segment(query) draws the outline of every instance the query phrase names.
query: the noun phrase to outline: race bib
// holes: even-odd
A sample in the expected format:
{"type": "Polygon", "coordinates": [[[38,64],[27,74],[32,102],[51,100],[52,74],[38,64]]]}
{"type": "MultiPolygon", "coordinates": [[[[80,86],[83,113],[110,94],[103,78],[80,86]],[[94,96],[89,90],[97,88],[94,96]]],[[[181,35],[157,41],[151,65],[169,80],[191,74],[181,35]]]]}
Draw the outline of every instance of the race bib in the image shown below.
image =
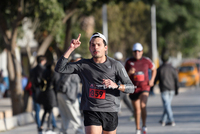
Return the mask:
{"type": "Polygon", "coordinates": [[[139,81],[140,82],[145,80],[145,77],[143,72],[141,70],[140,72],[136,72],[134,75],[134,81],[139,81]]]}
{"type": "Polygon", "coordinates": [[[95,89],[90,88],[89,91],[89,96],[90,98],[101,99],[105,99],[106,93],[106,91],[105,90],[95,89]]]}

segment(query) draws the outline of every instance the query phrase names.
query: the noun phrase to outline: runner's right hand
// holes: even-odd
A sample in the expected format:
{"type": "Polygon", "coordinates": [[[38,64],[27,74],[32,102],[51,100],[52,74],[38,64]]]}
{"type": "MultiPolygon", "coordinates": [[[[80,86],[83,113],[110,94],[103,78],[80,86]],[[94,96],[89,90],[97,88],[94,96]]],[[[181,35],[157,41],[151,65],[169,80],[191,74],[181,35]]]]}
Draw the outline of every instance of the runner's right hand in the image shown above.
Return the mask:
{"type": "Polygon", "coordinates": [[[70,48],[75,49],[79,47],[81,43],[79,40],[81,36],[81,35],[80,33],[77,39],[72,39],[71,43],[70,44],[70,48]]]}
{"type": "Polygon", "coordinates": [[[130,69],[128,72],[129,77],[130,75],[134,74],[136,69],[134,68],[130,68],[130,69]]]}

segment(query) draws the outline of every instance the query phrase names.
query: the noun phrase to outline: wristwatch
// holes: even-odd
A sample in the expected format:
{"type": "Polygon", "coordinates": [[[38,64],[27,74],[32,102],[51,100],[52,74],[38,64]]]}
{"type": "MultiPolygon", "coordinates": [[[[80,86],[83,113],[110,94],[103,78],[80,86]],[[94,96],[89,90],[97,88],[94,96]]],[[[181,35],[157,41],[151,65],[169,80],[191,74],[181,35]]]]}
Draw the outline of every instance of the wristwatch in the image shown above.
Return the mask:
{"type": "Polygon", "coordinates": [[[118,90],[120,86],[120,84],[116,84],[119,86],[116,88],[118,90]]]}

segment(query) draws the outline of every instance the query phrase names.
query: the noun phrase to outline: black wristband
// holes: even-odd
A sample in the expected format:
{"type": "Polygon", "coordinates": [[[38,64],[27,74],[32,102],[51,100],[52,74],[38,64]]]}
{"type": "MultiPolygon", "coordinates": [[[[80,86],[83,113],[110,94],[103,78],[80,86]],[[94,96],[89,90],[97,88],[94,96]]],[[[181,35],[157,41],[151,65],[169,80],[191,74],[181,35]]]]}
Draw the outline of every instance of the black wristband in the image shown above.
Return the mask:
{"type": "Polygon", "coordinates": [[[116,89],[119,89],[120,85],[119,83],[118,86],[116,89]]]}

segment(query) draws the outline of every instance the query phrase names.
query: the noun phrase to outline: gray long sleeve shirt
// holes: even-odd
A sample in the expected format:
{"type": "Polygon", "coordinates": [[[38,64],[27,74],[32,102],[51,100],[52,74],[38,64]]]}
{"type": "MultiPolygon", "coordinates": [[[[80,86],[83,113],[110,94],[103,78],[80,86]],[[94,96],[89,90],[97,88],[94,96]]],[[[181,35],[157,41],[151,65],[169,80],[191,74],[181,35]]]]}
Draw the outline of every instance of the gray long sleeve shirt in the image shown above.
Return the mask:
{"type": "Polygon", "coordinates": [[[115,89],[109,89],[105,87],[102,83],[104,78],[105,79],[109,79],[116,83],[120,82],[125,85],[125,92],[128,93],[133,93],[134,91],[134,86],[129,78],[127,73],[125,69],[121,63],[107,56],[107,60],[103,63],[96,63],[91,59],[83,59],[77,62],[73,63],[68,63],[68,59],[64,58],[64,56],[62,56],[57,63],[55,70],[56,71],[60,73],[77,74],[78,74],[81,79],[83,84],[82,88],[81,109],[84,110],[94,111],[105,112],[117,112],[119,111],[120,101],[119,99],[120,95],[120,91],[115,89]]]}

